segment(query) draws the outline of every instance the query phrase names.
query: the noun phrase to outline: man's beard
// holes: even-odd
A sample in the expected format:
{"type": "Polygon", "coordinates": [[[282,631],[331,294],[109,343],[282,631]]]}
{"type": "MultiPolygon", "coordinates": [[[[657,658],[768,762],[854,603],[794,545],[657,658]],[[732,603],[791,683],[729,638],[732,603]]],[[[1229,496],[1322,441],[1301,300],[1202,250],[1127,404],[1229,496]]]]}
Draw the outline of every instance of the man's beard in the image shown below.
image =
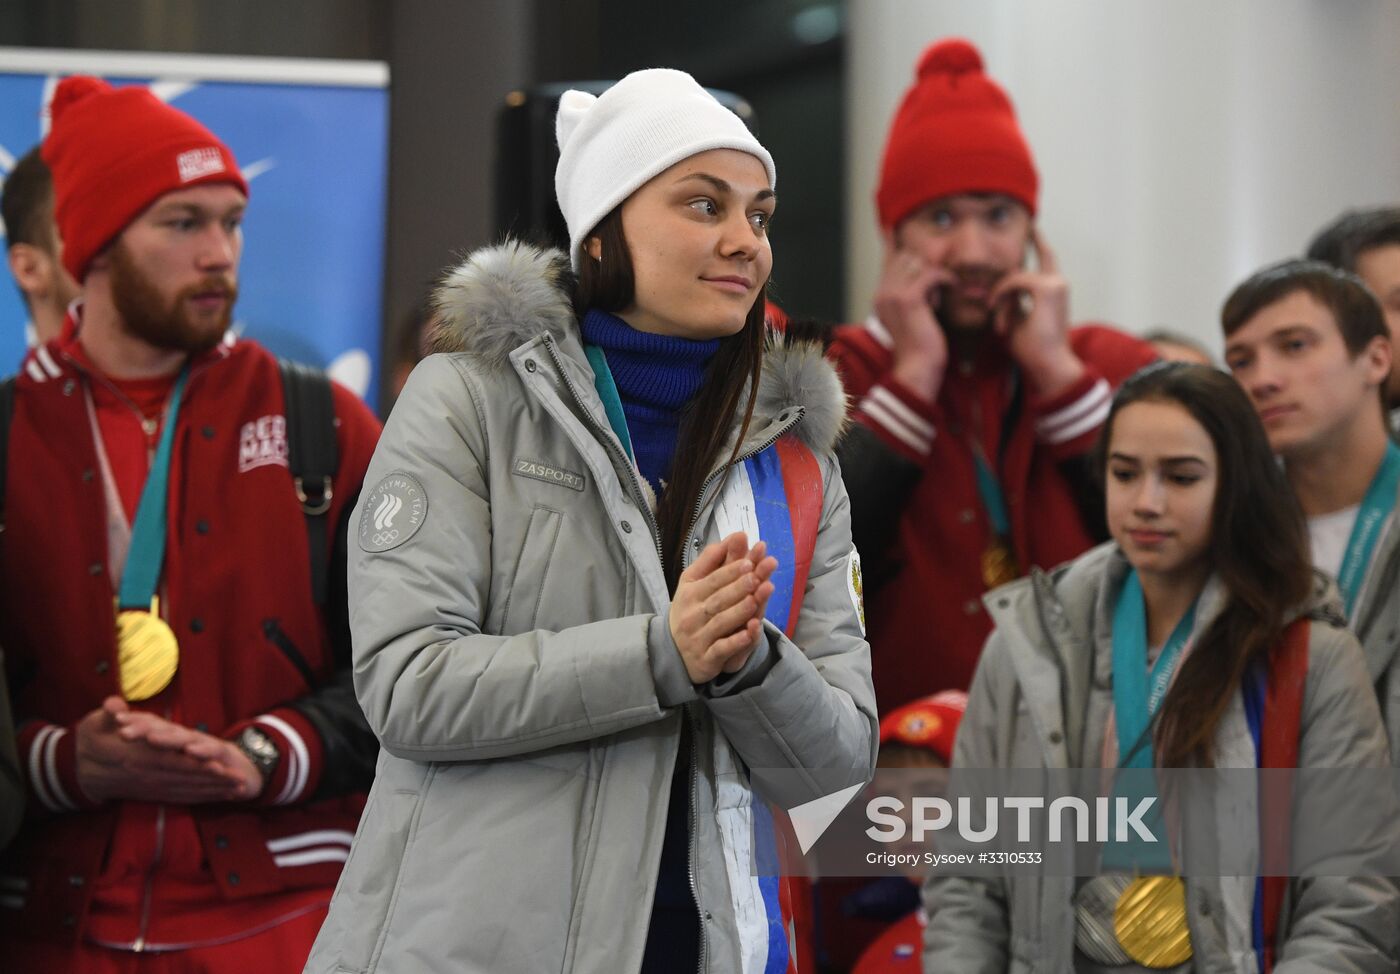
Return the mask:
{"type": "Polygon", "coordinates": [[[168,303],[157,288],[135,263],[119,242],[110,252],[110,276],[113,302],[128,333],[154,347],[193,354],[202,353],[217,345],[229,327],[233,305],[237,296],[237,287],[232,278],[225,275],[208,275],[198,283],[182,290],[168,303]],[[190,297],[213,291],[224,292],[228,298],[218,316],[196,316],[190,312],[190,297]]]}
{"type": "MultiPolygon", "coordinates": [[[[963,301],[955,297],[955,287],[944,286],[940,306],[945,312],[942,322],[956,332],[979,334],[992,326],[996,308],[991,303],[974,300],[963,301]]],[[[977,286],[989,291],[1010,272],[982,266],[952,268],[958,286],[977,286]]]]}

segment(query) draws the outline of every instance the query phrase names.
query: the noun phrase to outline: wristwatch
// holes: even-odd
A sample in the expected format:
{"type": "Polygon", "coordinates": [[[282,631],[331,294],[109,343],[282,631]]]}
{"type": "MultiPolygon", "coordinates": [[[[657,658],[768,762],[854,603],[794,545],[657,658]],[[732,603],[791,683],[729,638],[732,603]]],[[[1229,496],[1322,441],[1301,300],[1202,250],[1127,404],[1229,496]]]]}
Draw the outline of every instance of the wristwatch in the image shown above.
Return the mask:
{"type": "Polygon", "coordinates": [[[265,782],[271,778],[280,761],[281,754],[274,740],[266,733],[254,726],[249,726],[244,729],[234,741],[235,746],[245,755],[259,772],[265,782]]]}

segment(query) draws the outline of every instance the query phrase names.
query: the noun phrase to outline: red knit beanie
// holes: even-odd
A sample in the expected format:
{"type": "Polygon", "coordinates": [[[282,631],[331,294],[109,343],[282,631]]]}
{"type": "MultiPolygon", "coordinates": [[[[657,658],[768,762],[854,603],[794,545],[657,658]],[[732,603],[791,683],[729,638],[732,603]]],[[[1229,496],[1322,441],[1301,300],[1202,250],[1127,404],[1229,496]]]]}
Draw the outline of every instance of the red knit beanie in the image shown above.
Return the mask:
{"type": "Polygon", "coordinates": [[[185,113],[164,104],[143,86],[115,88],[98,78],[73,75],[58,84],[50,106],[52,125],[40,151],[53,176],[56,222],[63,245],[63,264],[79,283],[84,279],[91,260],[139,214],[165,193],[199,184],[229,182],[246,196],[249,190],[231,151],[205,127],[185,113]]]}
{"type": "Polygon", "coordinates": [[[1003,193],[1023,203],[1033,215],[1037,207],[1038,178],[1030,150],[1019,127],[1010,100],[1002,88],[984,73],[981,55],[969,41],[951,37],[931,44],[920,60],[914,85],[908,90],[894,118],[885,148],[876,200],[881,226],[890,230],[919,206],[944,196],[980,192],[1003,193]]]}
{"type": "Polygon", "coordinates": [[[946,764],[951,764],[956,734],[967,705],[967,694],[959,690],[946,690],[919,699],[900,707],[886,715],[879,724],[880,744],[895,744],[930,750],[946,764]]]}

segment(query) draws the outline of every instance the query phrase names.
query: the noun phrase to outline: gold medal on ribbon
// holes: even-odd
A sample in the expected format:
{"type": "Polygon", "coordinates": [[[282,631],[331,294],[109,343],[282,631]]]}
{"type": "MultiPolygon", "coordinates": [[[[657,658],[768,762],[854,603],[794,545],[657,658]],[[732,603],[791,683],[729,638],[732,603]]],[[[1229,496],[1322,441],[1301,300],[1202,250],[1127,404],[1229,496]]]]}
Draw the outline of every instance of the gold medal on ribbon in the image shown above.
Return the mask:
{"type": "Polygon", "coordinates": [[[129,701],[146,700],[161,692],[170,684],[177,670],[179,655],[177,639],[172,629],[159,615],[158,599],[153,598],[150,611],[135,609],[117,610],[116,621],[119,672],[122,695],[129,701]]]}
{"type": "Polygon", "coordinates": [[[981,554],[981,570],[984,584],[988,590],[1009,583],[1019,577],[1020,573],[1016,557],[1005,537],[997,536],[990,542],[981,554]]]}
{"type": "Polygon", "coordinates": [[[1181,878],[1170,876],[1148,876],[1135,879],[1121,895],[1115,907],[1113,925],[1118,942],[1133,961],[1151,969],[1165,969],[1175,967],[1190,959],[1193,953],[1186,911],[1185,886],[1181,878]]]}

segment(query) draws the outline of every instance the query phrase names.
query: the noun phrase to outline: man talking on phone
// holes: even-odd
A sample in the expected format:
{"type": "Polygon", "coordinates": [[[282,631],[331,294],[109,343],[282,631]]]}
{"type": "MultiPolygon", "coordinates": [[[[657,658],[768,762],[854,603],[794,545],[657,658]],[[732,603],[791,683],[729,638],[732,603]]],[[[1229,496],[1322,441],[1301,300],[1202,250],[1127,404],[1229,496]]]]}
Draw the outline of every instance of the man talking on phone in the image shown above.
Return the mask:
{"type": "Polygon", "coordinates": [[[984,73],[980,52],[964,39],[945,39],[929,46],[893,119],[875,196],[886,256],[870,319],[837,329],[832,351],[853,402],[855,423],[841,450],[843,474],[851,497],[854,538],[864,560],[874,680],[881,712],[945,688],[967,689],[992,622],[981,601],[985,592],[1039,567],[1048,568],[1078,555],[1102,536],[1102,512],[1086,459],[1107,412],[1113,387],[1156,357],[1149,344],[1103,326],[1070,327],[1069,288],[1036,222],[1038,175],[1005,90],[984,73]]]}

